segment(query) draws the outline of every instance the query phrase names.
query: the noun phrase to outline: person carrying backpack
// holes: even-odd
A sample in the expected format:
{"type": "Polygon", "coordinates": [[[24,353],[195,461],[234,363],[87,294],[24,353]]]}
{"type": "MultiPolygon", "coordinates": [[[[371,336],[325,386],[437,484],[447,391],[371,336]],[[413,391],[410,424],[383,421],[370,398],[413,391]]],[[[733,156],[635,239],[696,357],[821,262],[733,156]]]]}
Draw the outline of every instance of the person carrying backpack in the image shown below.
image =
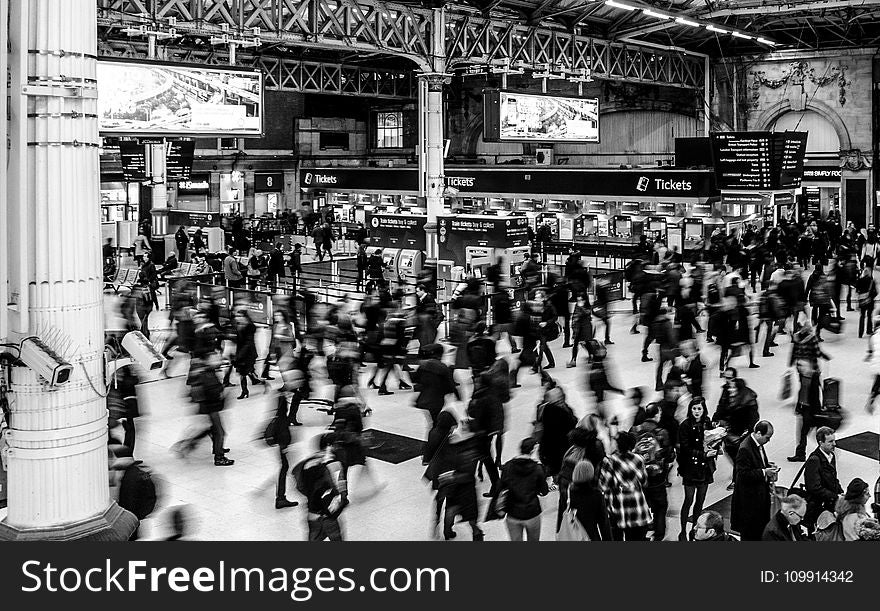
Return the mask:
{"type": "MultiPolygon", "coordinates": [[[[130,512],[140,521],[146,519],[154,510],[158,501],[158,492],[150,470],[143,463],[132,458],[131,449],[125,446],[114,446],[110,448],[113,459],[111,468],[115,474],[117,503],[120,507],[130,512]]],[[[139,528],[136,528],[129,540],[137,540],[139,536],[139,528]]]]}
{"type": "Polygon", "coordinates": [[[285,379],[285,384],[273,397],[276,409],[274,416],[270,421],[265,429],[264,438],[268,446],[278,446],[280,457],[280,468],[276,487],[275,508],[281,509],[298,506],[298,502],[288,500],[286,496],[286,488],[289,471],[289,464],[287,454],[287,450],[292,441],[288,414],[289,408],[287,394],[294,393],[293,380],[285,379]]]}
{"type": "Polygon", "coordinates": [[[348,504],[347,491],[345,487],[345,480],[336,481],[329,467],[336,462],[332,452],[333,433],[328,433],[321,436],[319,442],[320,452],[294,466],[294,474],[297,484],[297,490],[307,499],[307,524],[309,541],[343,541],[343,535],[339,519],[342,512],[348,504]]]}

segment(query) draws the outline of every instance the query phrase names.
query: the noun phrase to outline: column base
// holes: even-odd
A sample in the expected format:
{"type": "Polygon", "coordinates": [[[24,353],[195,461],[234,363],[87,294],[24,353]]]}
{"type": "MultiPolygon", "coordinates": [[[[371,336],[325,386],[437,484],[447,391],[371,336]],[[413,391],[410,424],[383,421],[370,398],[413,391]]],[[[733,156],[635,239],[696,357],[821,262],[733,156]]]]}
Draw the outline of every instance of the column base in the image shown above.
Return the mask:
{"type": "Polygon", "coordinates": [[[114,502],[103,514],[82,522],[57,527],[26,529],[18,529],[9,525],[5,521],[0,523],[0,541],[76,541],[105,542],[128,541],[139,525],[139,520],[131,513],[123,509],[114,502]]]}

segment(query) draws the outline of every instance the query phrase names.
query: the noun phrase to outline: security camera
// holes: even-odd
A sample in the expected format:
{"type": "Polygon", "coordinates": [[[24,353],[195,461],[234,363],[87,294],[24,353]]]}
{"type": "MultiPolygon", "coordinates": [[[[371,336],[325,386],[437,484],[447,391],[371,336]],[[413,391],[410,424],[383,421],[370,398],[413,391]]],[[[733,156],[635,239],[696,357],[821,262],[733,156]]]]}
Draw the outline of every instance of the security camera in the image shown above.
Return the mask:
{"type": "Polygon", "coordinates": [[[20,360],[44,379],[52,386],[56,386],[66,383],[69,379],[73,369],[72,365],[63,360],[64,359],[36,337],[30,337],[23,340],[20,345],[20,360]]]}
{"type": "Polygon", "coordinates": [[[129,354],[135,362],[145,369],[150,370],[160,369],[167,359],[159,353],[151,342],[139,331],[131,331],[124,336],[122,340],[122,346],[129,354]]]}

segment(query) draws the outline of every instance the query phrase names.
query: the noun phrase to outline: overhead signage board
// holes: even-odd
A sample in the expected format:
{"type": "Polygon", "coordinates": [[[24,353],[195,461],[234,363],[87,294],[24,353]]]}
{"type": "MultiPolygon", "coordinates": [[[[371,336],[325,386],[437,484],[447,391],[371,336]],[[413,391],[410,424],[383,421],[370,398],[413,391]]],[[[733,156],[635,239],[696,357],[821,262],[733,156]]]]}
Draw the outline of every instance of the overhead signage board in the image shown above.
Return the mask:
{"type": "Polygon", "coordinates": [[[775,132],[773,136],[774,164],[774,177],[779,177],[775,187],[780,189],[797,188],[801,186],[807,142],[808,132],[775,132]]]}
{"type": "Polygon", "coordinates": [[[720,132],[711,134],[713,160],[718,188],[724,190],[765,190],[795,188],[800,186],[803,173],[803,165],[806,152],[807,132],[720,132]]]}
{"type": "MultiPolygon", "coordinates": [[[[655,198],[660,197],[691,198],[708,197],[716,194],[713,172],[707,171],[646,170],[641,171],[536,169],[491,170],[448,168],[446,172],[446,185],[462,193],[483,193],[497,196],[511,194],[527,195],[592,196],[655,198]]],[[[591,203],[588,210],[598,213],[605,213],[598,204],[595,208],[591,203]]]]}
{"type": "Polygon", "coordinates": [[[259,173],[255,174],[254,181],[255,185],[254,189],[256,193],[273,192],[282,192],[284,189],[284,176],[283,172],[274,172],[270,173],[259,173]]]}
{"type": "Polygon", "coordinates": [[[522,141],[599,143],[599,98],[583,98],[528,94],[496,90],[489,90],[484,93],[484,141],[522,141]]]}
{"type": "Polygon", "coordinates": [[[102,134],[125,134],[143,136],[185,136],[260,137],[262,133],[263,107],[262,73],[257,70],[195,66],[168,63],[106,60],[101,59],[97,67],[99,129],[102,134]]]}
{"type": "Polygon", "coordinates": [[[370,234],[371,245],[392,248],[426,250],[426,237],[424,227],[427,221],[427,216],[421,215],[395,214],[381,214],[366,212],[366,225],[370,234]]]}
{"type": "MultiPolygon", "coordinates": [[[[713,171],[643,170],[567,170],[552,168],[512,169],[448,168],[444,171],[446,188],[464,196],[480,194],[496,197],[524,198],[543,195],[581,197],[591,196],[617,198],[706,198],[717,195],[713,171]]],[[[365,192],[416,193],[418,188],[418,170],[411,168],[358,168],[315,167],[301,169],[299,173],[299,186],[304,189],[333,190],[339,192],[365,192]]],[[[606,213],[609,202],[592,202],[589,208],[597,213],[606,213]]],[[[534,202],[518,201],[518,208],[525,209],[534,202]]]]}
{"type": "Polygon", "coordinates": [[[145,146],[137,141],[130,141],[120,141],[119,146],[122,169],[125,181],[130,182],[143,182],[147,180],[145,146]]]}
{"type": "Polygon", "coordinates": [[[508,248],[528,245],[529,218],[525,216],[492,217],[482,216],[462,216],[438,216],[438,244],[441,252],[439,258],[451,260],[458,265],[464,265],[465,247],[508,248]]]}
{"type": "Polygon", "coordinates": [[[711,136],[716,179],[720,189],[773,189],[771,164],[772,156],[770,132],[755,132],[751,133],[735,132],[716,133],[711,136]]]}
{"type": "Polygon", "coordinates": [[[200,227],[204,228],[211,227],[221,227],[221,218],[220,213],[206,212],[196,212],[169,210],[168,215],[168,224],[177,226],[184,225],[188,227],[200,227]]]}
{"type": "Polygon", "coordinates": [[[168,145],[166,156],[166,180],[171,181],[186,181],[190,179],[194,157],[195,147],[195,140],[172,140],[168,145]]]}

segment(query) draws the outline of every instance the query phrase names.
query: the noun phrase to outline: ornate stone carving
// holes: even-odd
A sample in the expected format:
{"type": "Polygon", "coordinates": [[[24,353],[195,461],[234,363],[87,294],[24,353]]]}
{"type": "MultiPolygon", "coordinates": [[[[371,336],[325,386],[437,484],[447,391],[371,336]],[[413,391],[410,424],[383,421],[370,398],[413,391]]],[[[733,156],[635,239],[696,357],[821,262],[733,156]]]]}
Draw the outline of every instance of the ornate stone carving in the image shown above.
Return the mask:
{"type": "Polygon", "coordinates": [[[786,86],[790,88],[788,96],[792,109],[798,111],[805,110],[807,99],[807,93],[805,85],[808,81],[818,88],[834,83],[839,87],[838,103],[842,106],[846,104],[846,87],[852,84],[845,76],[848,66],[840,63],[836,66],[831,66],[821,75],[817,75],[816,69],[811,66],[809,62],[801,61],[789,62],[789,68],[779,78],[773,79],[766,78],[765,71],[751,71],[752,81],[750,88],[752,92],[751,107],[756,110],[759,106],[762,86],[774,90],[786,86]]]}
{"type": "Polygon", "coordinates": [[[852,149],[848,150],[840,150],[841,160],[840,167],[850,171],[858,171],[870,168],[871,166],[867,158],[860,149],[852,149]]]}

